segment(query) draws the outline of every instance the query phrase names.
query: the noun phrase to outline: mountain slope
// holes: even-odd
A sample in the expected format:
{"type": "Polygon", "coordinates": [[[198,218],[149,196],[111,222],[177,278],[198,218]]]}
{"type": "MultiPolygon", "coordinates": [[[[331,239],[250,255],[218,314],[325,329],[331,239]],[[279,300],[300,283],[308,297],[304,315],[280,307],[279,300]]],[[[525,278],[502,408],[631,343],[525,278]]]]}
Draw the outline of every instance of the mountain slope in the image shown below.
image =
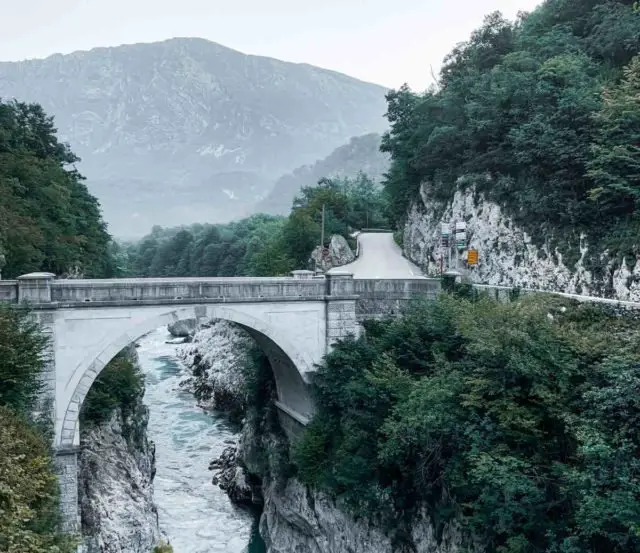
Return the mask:
{"type": "Polygon", "coordinates": [[[352,136],[385,129],[386,89],[327,70],[244,54],[201,39],[174,39],[163,42],[97,49],[18,63],[0,63],[0,96],[40,102],[48,113],[54,114],[61,138],[68,141],[83,161],[78,167],[88,178],[88,187],[102,202],[112,233],[133,235],[147,231],[151,223],[175,224],[201,220],[220,221],[246,214],[250,205],[267,191],[269,183],[287,171],[323,157],[352,136]]]}
{"type": "Polygon", "coordinates": [[[384,173],[388,170],[389,162],[389,155],[380,152],[381,136],[375,133],[351,138],[348,144],[341,146],[333,151],[329,156],[311,165],[305,165],[284,176],[277,180],[272,190],[265,199],[258,203],[255,211],[278,215],[289,213],[294,198],[302,187],[315,185],[322,177],[355,177],[360,170],[366,174],[375,181],[380,181],[384,173]]]}

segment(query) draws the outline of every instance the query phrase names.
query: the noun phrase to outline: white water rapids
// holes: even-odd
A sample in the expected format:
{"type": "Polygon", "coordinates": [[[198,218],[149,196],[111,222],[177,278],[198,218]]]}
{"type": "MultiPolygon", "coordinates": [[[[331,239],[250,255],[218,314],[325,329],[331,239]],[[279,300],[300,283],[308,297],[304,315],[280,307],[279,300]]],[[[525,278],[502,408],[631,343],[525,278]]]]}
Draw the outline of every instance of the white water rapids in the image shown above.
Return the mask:
{"type": "Polygon", "coordinates": [[[139,340],[138,355],[146,380],[145,402],[150,410],[149,437],[156,445],[156,474],[154,482],[154,498],[158,507],[160,528],[168,537],[176,553],[258,553],[265,550],[257,534],[255,516],[247,511],[234,506],[223,491],[211,483],[212,474],[208,469],[209,462],[218,455],[236,436],[235,429],[228,424],[223,415],[205,412],[197,406],[194,397],[178,387],[183,368],[176,356],[176,345],[164,343],[171,338],[164,327],[139,340]]]}

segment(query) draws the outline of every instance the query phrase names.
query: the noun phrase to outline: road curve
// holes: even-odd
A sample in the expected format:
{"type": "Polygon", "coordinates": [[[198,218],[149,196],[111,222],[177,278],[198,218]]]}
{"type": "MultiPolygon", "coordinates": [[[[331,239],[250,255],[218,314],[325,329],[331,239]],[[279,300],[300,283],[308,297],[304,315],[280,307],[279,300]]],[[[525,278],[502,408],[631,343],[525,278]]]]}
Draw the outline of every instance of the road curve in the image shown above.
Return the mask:
{"type": "Polygon", "coordinates": [[[340,267],[336,267],[328,271],[329,273],[342,272],[348,272],[353,273],[355,279],[398,279],[425,278],[418,267],[403,257],[401,248],[395,243],[392,233],[360,233],[357,238],[359,247],[359,256],[354,262],[340,267]]]}

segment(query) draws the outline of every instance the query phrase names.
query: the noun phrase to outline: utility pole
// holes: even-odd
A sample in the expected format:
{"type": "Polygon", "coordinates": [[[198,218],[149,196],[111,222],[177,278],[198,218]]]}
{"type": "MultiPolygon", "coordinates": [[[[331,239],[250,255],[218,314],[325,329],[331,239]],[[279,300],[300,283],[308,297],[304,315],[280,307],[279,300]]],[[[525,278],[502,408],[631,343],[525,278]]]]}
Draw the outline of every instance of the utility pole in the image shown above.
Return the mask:
{"type": "Polygon", "coordinates": [[[455,241],[455,220],[451,220],[449,224],[450,239],[448,246],[448,271],[452,270],[452,247],[455,241]]]}
{"type": "Polygon", "coordinates": [[[325,215],[325,204],[322,204],[322,208],[321,237],[321,241],[320,245],[323,251],[324,249],[324,235],[325,215]]]}

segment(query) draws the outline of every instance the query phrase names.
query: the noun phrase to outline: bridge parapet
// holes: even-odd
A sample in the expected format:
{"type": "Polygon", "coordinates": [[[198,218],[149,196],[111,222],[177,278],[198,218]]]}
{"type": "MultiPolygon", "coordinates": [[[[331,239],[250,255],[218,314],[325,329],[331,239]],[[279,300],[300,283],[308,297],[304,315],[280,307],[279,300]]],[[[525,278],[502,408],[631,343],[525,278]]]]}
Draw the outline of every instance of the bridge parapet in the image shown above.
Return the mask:
{"type": "Polygon", "coordinates": [[[14,280],[0,280],[0,302],[4,302],[15,303],[18,301],[18,281],[14,280]]]}
{"type": "Polygon", "coordinates": [[[422,296],[428,299],[435,299],[441,290],[441,283],[440,279],[417,278],[415,279],[358,279],[354,280],[354,293],[364,299],[410,299],[416,296],[422,296]]]}
{"type": "Polygon", "coordinates": [[[304,279],[287,277],[275,278],[150,278],[132,279],[54,280],[54,276],[46,273],[36,273],[22,276],[16,281],[0,286],[0,301],[19,302],[26,301],[33,305],[43,305],[71,307],[96,306],[148,305],[181,303],[268,302],[306,300],[323,300],[327,292],[327,286],[324,279],[304,279]]]}
{"type": "Polygon", "coordinates": [[[356,304],[356,310],[357,320],[361,322],[366,319],[400,315],[403,306],[411,300],[420,297],[430,300],[435,300],[442,289],[440,279],[417,278],[415,279],[354,279],[354,292],[358,297],[356,304]]]}

